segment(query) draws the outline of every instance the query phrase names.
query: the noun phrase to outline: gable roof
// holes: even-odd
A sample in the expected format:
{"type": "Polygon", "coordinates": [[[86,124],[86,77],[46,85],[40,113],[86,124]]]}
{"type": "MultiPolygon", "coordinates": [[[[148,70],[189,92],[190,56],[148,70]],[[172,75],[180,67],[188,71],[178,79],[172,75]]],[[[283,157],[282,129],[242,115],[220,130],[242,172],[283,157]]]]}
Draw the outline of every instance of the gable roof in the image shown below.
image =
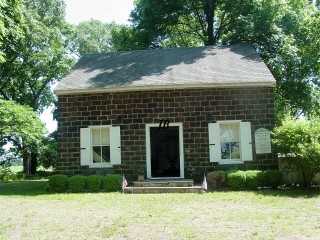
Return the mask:
{"type": "Polygon", "coordinates": [[[253,47],[249,45],[240,44],[235,45],[216,47],[202,47],[158,49],[96,54],[91,54],[83,56],[64,78],[60,82],[54,91],[57,95],[83,93],[122,91],[168,89],[221,87],[250,86],[275,86],[275,80],[270,71],[255,51],[253,47]]]}

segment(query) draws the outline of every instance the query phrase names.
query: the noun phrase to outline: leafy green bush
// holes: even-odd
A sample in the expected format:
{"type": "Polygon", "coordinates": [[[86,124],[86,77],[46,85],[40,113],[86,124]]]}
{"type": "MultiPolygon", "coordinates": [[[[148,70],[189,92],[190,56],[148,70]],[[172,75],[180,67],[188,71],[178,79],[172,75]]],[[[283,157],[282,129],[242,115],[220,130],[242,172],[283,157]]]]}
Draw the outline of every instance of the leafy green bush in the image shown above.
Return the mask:
{"type": "Polygon", "coordinates": [[[3,168],[0,167],[0,181],[6,181],[4,182],[10,181],[29,180],[35,180],[40,179],[47,178],[53,173],[51,172],[43,171],[39,171],[35,174],[26,174],[22,171],[17,171],[19,172],[10,169],[10,168],[7,167],[3,168]]]}
{"type": "Polygon", "coordinates": [[[41,171],[37,171],[37,173],[35,174],[37,174],[39,178],[47,178],[52,175],[53,172],[51,171],[39,170],[41,171]]]}
{"type": "Polygon", "coordinates": [[[246,186],[249,188],[254,189],[258,189],[256,188],[261,187],[265,186],[266,181],[265,180],[265,175],[263,171],[255,170],[247,170],[249,171],[245,171],[246,179],[246,186]]]}
{"type": "Polygon", "coordinates": [[[18,171],[20,172],[16,172],[16,174],[15,174],[17,179],[20,180],[25,179],[25,175],[23,171],[18,171]]]}
{"type": "Polygon", "coordinates": [[[77,176],[73,176],[68,179],[68,187],[71,193],[72,192],[83,192],[85,187],[85,177],[83,176],[79,176],[79,175],[77,176]]]}
{"type": "Polygon", "coordinates": [[[56,167],[57,157],[57,143],[54,137],[54,134],[56,134],[56,132],[53,133],[46,137],[44,137],[43,136],[42,143],[38,148],[38,164],[44,167],[44,168],[48,168],[52,167],[54,168],[56,167]]]}
{"type": "Polygon", "coordinates": [[[52,175],[49,179],[49,187],[50,191],[60,193],[65,192],[67,189],[68,181],[68,177],[65,175],[59,174],[55,174],[57,175],[52,175]]]}
{"type": "Polygon", "coordinates": [[[107,174],[103,179],[103,189],[108,192],[113,192],[120,191],[122,188],[122,176],[117,174],[107,174]]]}
{"type": "Polygon", "coordinates": [[[265,172],[266,184],[267,186],[271,186],[273,188],[277,188],[280,184],[281,186],[282,178],[282,172],[281,172],[277,170],[268,170],[266,171],[265,172]]]}
{"type": "Polygon", "coordinates": [[[227,173],[227,182],[228,186],[232,188],[237,190],[245,187],[246,177],[246,175],[244,171],[237,171],[235,172],[231,172],[227,173]]]}
{"type": "Polygon", "coordinates": [[[87,177],[86,178],[86,182],[88,191],[93,192],[97,192],[101,190],[103,177],[98,175],[92,175],[87,177]]]}
{"type": "Polygon", "coordinates": [[[0,168],[0,181],[6,181],[4,182],[11,181],[17,180],[17,177],[15,173],[10,170],[10,168],[6,168],[8,167],[4,168],[0,168]]]}
{"type": "Polygon", "coordinates": [[[41,141],[45,133],[45,126],[39,118],[37,113],[32,108],[25,105],[20,105],[13,101],[4,100],[0,98],[0,117],[1,121],[0,128],[0,133],[1,147],[3,144],[1,143],[12,143],[12,147],[10,147],[10,152],[15,155],[28,154],[28,157],[31,157],[30,153],[36,153],[38,147],[41,143],[41,141]],[[23,139],[23,148],[19,147],[21,143],[21,139],[23,139]]]}
{"type": "Polygon", "coordinates": [[[305,185],[310,185],[312,178],[317,174],[315,173],[320,172],[320,123],[319,119],[315,119],[309,120],[306,119],[302,120],[296,120],[291,117],[286,117],[283,122],[281,126],[275,128],[273,141],[276,145],[278,153],[282,155],[283,159],[289,164],[302,171],[303,176],[305,185]]]}

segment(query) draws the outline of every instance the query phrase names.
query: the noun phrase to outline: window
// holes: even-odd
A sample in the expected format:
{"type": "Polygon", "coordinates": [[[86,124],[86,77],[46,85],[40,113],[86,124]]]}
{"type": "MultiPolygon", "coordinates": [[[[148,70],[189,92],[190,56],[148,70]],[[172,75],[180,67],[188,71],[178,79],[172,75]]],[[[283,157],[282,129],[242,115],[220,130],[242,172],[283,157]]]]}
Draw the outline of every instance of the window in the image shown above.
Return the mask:
{"type": "Polygon", "coordinates": [[[220,138],[221,158],[224,159],[235,159],[239,160],[240,158],[240,138],[239,127],[239,123],[223,123],[219,125],[220,129],[220,138]]]}
{"type": "Polygon", "coordinates": [[[209,140],[210,162],[218,162],[222,164],[236,164],[241,163],[252,160],[252,155],[251,132],[251,125],[249,122],[231,121],[222,121],[224,122],[211,123],[208,125],[209,133],[209,140]]]}
{"type": "Polygon", "coordinates": [[[89,128],[80,128],[80,137],[81,159],[81,165],[87,165],[91,167],[97,168],[110,167],[117,164],[121,164],[121,160],[120,127],[104,126],[90,126],[89,128]]]}

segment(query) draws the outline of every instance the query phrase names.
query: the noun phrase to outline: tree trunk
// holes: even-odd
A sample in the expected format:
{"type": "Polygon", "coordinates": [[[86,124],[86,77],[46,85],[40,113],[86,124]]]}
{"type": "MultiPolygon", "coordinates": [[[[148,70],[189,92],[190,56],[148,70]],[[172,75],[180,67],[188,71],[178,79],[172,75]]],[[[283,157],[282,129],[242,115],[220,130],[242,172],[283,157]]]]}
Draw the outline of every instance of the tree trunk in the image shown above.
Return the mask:
{"type": "Polygon", "coordinates": [[[32,174],[36,174],[37,162],[37,156],[38,154],[33,152],[31,153],[30,164],[30,173],[32,174]]]}
{"type": "Polygon", "coordinates": [[[214,37],[214,21],[215,9],[216,5],[215,4],[215,0],[204,0],[203,6],[207,24],[207,39],[209,39],[205,43],[206,46],[214,45],[216,44],[216,40],[214,37]]]}
{"type": "Polygon", "coordinates": [[[37,153],[34,153],[28,154],[27,153],[23,155],[23,172],[26,174],[36,174],[37,162],[37,153]]]}
{"type": "Polygon", "coordinates": [[[24,154],[23,155],[23,173],[26,174],[30,174],[30,159],[28,154],[26,153],[24,154]]]}

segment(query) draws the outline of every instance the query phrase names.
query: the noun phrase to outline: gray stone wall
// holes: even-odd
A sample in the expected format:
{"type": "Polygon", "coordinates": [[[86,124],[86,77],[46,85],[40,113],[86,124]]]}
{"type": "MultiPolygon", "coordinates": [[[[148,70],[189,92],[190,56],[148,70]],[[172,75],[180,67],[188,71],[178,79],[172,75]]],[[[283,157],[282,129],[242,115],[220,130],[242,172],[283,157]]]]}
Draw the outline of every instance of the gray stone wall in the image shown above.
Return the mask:
{"type": "Polygon", "coordinates": [[[169,90],[90,94],[70,95],[58,96],[58,162],[57,171],[66,174],[88,174],[113,172],[124,174],[130,178],[136,178],[139,170],[146,167],[146,161],[145,124],[154,123],[159,123],[160,119],[167,119],[172,123],[183,122],[184,145],[185,153],[185,178],[200,179],[205,173],[215,170],[240,169],[244,170],[253,169],[278,169],[278,162],[275,154],[257,154],[253,151],[254,160],[245,164],[237,165],[221,165],[209,162],[208,131],[208,123],[224,120],[239,120],[251,122],[253,149],[254,151],[254,131],[261,127],[271,130],[275,123],[275,113],[273,88],[253,87],[249,88],[201,89],[169,90]],[[90,169],[84,166],[80,166],[80,128],[87,127],[92,125],[118,125],[121,129],[122,164],[111,169],[90,169]]]}

